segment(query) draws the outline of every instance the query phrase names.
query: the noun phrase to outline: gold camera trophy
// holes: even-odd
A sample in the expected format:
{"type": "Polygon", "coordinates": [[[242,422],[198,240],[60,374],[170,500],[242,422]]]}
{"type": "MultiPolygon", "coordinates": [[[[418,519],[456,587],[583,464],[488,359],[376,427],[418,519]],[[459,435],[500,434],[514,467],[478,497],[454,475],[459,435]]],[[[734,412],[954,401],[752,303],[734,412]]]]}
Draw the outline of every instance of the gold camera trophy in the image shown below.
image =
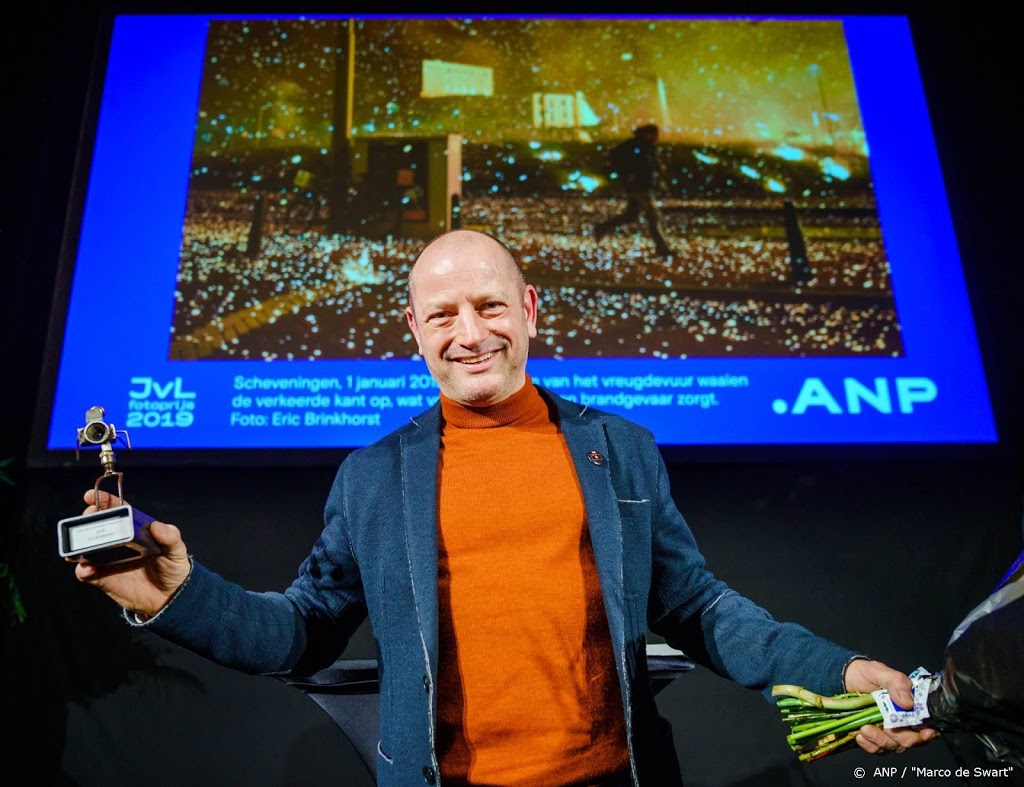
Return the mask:
{"type": "Polygon", "coordinates": [[[94,487],[94,500],[98,501],[101,484],[116,478],[116,495],[121,504],[79,516],[62,519],[58,524],[58,550],[61,557],[101,564],[119,563],[158,553],[161,549],[150,536],[149,525],[154,519],[123,502],[123,474],[116,470],[113,443],[122,438],[129,450],[131,446],[127,432],[104,421],[105,409],[96,405],[85,412],[85,426],[77,429],[76,459],[82,446],[99,446],[99,459],[104,472],[96,480],[94,487]]]}

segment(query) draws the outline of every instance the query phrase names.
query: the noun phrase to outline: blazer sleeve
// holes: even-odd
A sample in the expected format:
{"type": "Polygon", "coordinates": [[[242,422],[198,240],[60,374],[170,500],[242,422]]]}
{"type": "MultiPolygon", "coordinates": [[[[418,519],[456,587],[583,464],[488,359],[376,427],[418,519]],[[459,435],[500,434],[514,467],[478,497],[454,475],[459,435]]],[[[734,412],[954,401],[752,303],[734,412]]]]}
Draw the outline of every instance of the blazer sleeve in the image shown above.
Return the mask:
{"type": "Polygon", "coordinates": [[[284,592],[253,592],[222,577],[194,560],[191,575],[169,604],[158,614],[144,624],[146,628],[213,661],[249,673],[263,674],[296,671],[311,673],[334,662],[366,615],[360,576],[348,534],[345,504],[345,466],[341,465],[325,508],[325,525],[311,551],[300,566],[297,577],[284,592]]]}
{"type": "Polygon", "coordinates": [[[797,684],[827,695],[842,693],[844,668],[857,653],[818,636],[796,623],[776,621],[766,610],[734,590],[712,574],[671,494],[666,467],[658,452],[652,526],[652,581],[648,610],[651,630],[698,662],[746,687],[763,690],[769,698],[772,685],[783,683],[797,684]]]}

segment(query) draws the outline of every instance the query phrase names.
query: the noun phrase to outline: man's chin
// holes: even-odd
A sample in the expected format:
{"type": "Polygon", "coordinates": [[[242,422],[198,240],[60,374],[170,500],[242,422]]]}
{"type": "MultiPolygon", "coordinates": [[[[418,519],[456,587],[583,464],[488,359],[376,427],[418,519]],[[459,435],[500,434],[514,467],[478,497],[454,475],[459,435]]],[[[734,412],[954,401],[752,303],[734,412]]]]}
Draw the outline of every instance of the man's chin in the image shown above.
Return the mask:
{"type": "Polygon", "coordinates": [[[485,407],[499,402],[502,398],[499,391],[491,386],[486,387],[472,388],[469,389],[463,388],[460,397],[457,401],[469,407],[485,407]]]}
{"type": "Polygon", "coordinates": [[[484,407],[498,402],[503,398],[501,387],[492,379],[487,379],[486,375],[474,375],[457,381],[455,385],[451,386],[452,390],[448,397],[466,406],[473,407],[484,407]]]}

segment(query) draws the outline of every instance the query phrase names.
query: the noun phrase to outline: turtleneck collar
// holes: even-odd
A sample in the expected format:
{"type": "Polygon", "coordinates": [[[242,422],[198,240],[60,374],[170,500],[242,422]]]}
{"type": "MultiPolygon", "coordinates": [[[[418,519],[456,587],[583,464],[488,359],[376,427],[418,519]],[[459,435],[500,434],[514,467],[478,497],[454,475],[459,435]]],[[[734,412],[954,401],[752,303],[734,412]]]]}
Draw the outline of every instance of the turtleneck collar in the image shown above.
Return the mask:
{"type": "Polygon", "coordinates": [[[458,428],[489,428],[528,423],[540,417],[548,418],[547,404],[532,381],[531,377],[527,373],[525,384],[515,393],[506,399],[496,404],[483,407],[467,407],[440,393],[441,414],[445,424],[458,428]]]}

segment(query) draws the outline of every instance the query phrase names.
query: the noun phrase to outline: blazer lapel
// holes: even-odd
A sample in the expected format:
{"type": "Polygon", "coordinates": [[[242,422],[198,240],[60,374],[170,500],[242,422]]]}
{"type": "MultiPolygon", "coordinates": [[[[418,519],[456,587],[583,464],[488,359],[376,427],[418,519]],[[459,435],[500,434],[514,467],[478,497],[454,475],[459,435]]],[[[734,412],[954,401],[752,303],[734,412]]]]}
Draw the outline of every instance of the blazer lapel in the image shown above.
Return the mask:
{"type": "Polygon", "coordinates": [[[401,446],[402,486],[409,573],[420,628],[430,660],[431,671],[436,675],[437,659],[438,605],[438,562],[437,529],[438,466],[440,445],[439,426],[439,405],[415,419],[418,428],[407,431],[403,436],[401,446]]]}
{"type": "Polygon", "coordinates": [[[559,411],[561,428],[572,457],[583,496],[589,530],[612,639],[617,651],[622,647],[624,632],[623,607],[623,561],[622,528],[616,494],[612,482],[611,454],[605,431],[599,421],[581,418],[578,409],[571,410],[560,404],[559,411]]]}

